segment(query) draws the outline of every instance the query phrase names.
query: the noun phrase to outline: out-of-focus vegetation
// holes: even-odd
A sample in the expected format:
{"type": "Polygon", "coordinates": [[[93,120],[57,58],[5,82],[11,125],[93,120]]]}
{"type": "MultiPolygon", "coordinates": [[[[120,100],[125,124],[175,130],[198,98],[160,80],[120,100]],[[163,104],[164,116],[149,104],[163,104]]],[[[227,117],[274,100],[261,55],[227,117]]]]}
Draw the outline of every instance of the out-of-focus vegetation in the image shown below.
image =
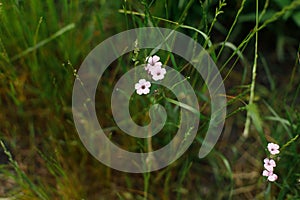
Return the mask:
{"type": "MultiPolygon", "coordinates": [[[[259,1],[257,12],[255,1],[238,0],[230,1],[194,0],[128,1],[88,0],[60,0],[29,1],[19,0],[0,0],[0,137],[1,141],[0,162],[0,197],[15,199],[146,199],[227,199],[300,199],[300,165],[299,142],[300,122],[299,105],[300,79],[299,60],[300,0],[273,0],[259,1]],[[205,158],[200,160],[197,156],[198,151],[209,121],[209,95],[200,76],[192,73],[191,66],[185,67],[186,63],[172,60],[188,79],[195,90],[204,116],[194,143],[182,157],[167,168],[147,174],[129,174],[113,170],[103,165],[91,156],[80,141],[73,122],[71,106],[72,89],[77,69],[91,50],[105,39],[124,30],[146,26],[159,26],[178,30],[192,37],[207,49],[219,68],[225,83],[228,101],[228,115],[223,133],[215,149],[205,158]],[[276,143],[282,146],[289,144],[281,153],[276,169],[279,177],[276,183],[270,183],[261,175],[267,141],[276,143]],[[244,125],[248,118],[251,126],[244,125]],[[248,130],[247,138],[243,129],[248,130]],[[253,74],[257,75],[254,81],[253,74]]],[[[114,62],[112,68],[104,74],[103,87],[98,88],[96,106],[100,123],[107,128],[115,126],[110,113],[110,95],[118,77],[134,66],[132,53],[114,62]]],[[[118,129],[111,129],[110,135],[116,143],[128,144],[128,149],[145,150],[144,140],[127,139],[118,129]]],[[[172,128],[164,130],[168,134],[159,134],[159,138],[153,138],[154,146],[160,147],[172,138],[172,128]]],[[[180,117],[176,107],[166,104],[175,122],[180,117]]],[[[139,104],[130,108],[133,115],[138,113],[144,108],[139,104]]],[[[148,51],[140,53],[138,59],[142,62],[148,51]]],[[[168,54],[162,51],[161,56],[165,59],[168,54]]]]}

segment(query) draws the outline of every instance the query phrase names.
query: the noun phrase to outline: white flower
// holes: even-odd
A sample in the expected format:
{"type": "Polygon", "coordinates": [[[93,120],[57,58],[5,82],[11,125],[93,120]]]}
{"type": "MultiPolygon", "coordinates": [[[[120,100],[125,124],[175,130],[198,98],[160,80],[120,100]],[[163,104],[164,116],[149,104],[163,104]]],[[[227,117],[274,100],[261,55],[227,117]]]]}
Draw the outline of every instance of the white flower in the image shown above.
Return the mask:
{"type": "Polygon", "coordinates": [[[147,64],[146,65],[145,69],[148,73],[152,75],[152,79],[156,81],[161,80],[163,79],[165,74],[166,74],[166,69],[164,68],[162,68],[162,64],[160,61],[159,63],[160,57],[156,55],[153,56],[148,56],[146,59],[147,64]]]}
{"type": "Polygon", "coordinates": [[[155,55],[153,57],[151,56],[147,57],[146,60],[148,64],[153,65],[161,63],[160,64],[162,63],[160,61],[159,63],[160,57],[156,55],[155,55]]]}
{"type": "Polygon", "coordinates": [[[264,161],[264,165],[265,169],[267,169],[269,171],[273,171],[273,168],[276,167],[276,162],[272,159],[265,158],[264,161]]]}
{"type": "Polygon", "coordinates": [[[268,177],[270,173],[268,170],[263,170],[263,171],[262,175],[266,177],[268,177]]]}
{"type": "Polygon", "coordinates": [[[165,74],[166,74],[166,70],[165,68],[157,67],[153,69],[150,71],[150,72],[152,76],[152,79],[156,81],[161,80],[163,79],[165,74]]]}
{"type": "Polygon", "coordinates": [[[277,175],[273,173],[273,171],[264,170],[262,174],[263,176],[268,177],[268,180],[272,182],[276,181],[278,178],[278,176],[277,175]]]}
{"type": "Polygon", "coordinates": [[[276,174],[272,173],[272,174],[268,176],[268,180],[272,182],[276,181],[278,178],[278,176],[276,174]]]}
{"type": "Polygon", "coordinates": [[[153,57],[151,56],[147,57],[146,60],[147,63],[145,69],[149,73],[154,69],[158,67],[160,67],[163,65],[161,64],[163,63],[159,62],[160,58],[159,56],[155,55],[153,57]]]}
{"type": "Polygon", "coordinates": [[[280,153],[279,149],[279,145],[278,144],[270,143],[269,143],[267,147],[269,151],[272,155],[275,155],[280,153]]]}
{"type": "Polygon", "coordinates": [[[135,84],[135,87],[137,94],[141,95],[144,94],[148,94],[150,91],[150,89],[149,89],[151,85],[151,83],[150,82],[145,80],[146,79],[140,79],[138,83],[135,84]]]}

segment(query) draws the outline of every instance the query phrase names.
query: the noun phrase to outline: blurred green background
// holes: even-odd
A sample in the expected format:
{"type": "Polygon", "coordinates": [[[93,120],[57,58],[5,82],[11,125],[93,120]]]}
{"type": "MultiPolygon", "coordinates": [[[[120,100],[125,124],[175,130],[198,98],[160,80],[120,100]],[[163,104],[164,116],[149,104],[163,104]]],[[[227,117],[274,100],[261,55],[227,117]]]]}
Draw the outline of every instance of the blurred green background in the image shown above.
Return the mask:
{"type": "MultiPolygon", "coordinates": [[[[247,42],[245,37],[255,31],[256,19],[256,6],[255,1],[180,0],[176,1],[166,0],[157,1],[141,0],[114,1],[102,0],[43,0],[0,0],[0,137],[8,151],[0,150],[0,197],[13,197],[17,199],[189,199],[300,199],[299,140],[293,141],[282,156],[279,166],[279,182],[271,185],[261,176],[266,140],[283,145],[299,134],[300,124],[299,104],[300,78],[299,66],[300,0],[281,0],[259,1],[260,25],[267,25],[258,32],[258,46],[257,75],[254,102],[257,108],[249,111],[253,122],[250,127],[250,132],[247,138],[242,137],[246,116],[252,73],[255,50],[254,34],[247,42]],[[190,81],[197,93],[202,111],[207,118],[203,120],[196,140],[186,153],[177,161],[168,167],[159,171],[145,174],[128,174],[110,169],[93,158],[85,149],[78,136],[73,122],[71,106],[72,89],[77,69],[90,51],[105,39],[124,30],[147,26],[156,26],[175,29],[192,37],[207,49],[219,68],[224,79],[228,100],[228,115],[223,133],[215,149],[205,158],[200,160],[197,156],[209,119],[209,96],[201,78],[194,74],[190,66],[184,68],[185,63],[175,60],[167,60],[172,64],[177,64],[184,74],[191,77],[190,81]],[[224,49],[220,46],[227,41],[224,49]]],[[[115,62],[104,78],[104,87],[98,89],[96,104],[99,120],[104,127],[114,127],[110,109],[110,95],[117,78],[134,66],[134,53],[115,62]]],[[[137,149],[145,149],[143,140],[128,140],[122,136],[121,142],[137,149]]],[[[120,131],[114,129],[107,134],[117,141],[120,131]]],[[[170,106],[170,112],[176,116],[176,107],[170,106]]],[[[133,107],[130,112],[138,113],[141,108],[133,107]]],[[[159,147],[166,140],[156,141],[159,147]]],[[[145,53],[137,56],[142,61],[145,53]]],[[[170,54],[162,53],[166,60],[170,54]]]]}

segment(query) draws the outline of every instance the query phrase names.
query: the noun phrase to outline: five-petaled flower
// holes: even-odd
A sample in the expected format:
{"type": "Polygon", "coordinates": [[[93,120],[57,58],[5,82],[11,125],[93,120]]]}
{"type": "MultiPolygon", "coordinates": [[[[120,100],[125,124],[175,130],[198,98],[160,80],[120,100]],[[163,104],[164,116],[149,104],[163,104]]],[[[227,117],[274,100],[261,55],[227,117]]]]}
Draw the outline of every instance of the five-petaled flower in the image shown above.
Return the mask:
{"type": "Polygon", "coordinates": [[[270,143],[269,143],[267,147],[269,151],[272,155],[275,155],[280,153],[279,149],[279,145],[278,144],[270,143]]]}
{"type": "Polygon", "coordinates": [[[265,158],[264,161],[264,165],[265,169],[269,171],[273,171],[273,168],[276,167],[276,164],[274,160],[273,159],[265,158]]]}
{"type": "Polygon", "coordinates": [[[152,56],[148,56],[146,59],[147,64],[146,65],[145,70],[149,72],[147,73],[151,73],[152,70],[156,68],[161,68],[162,64],[160,61],[159,63],[160,57],[156,55],[152,56]]]}
{"type": "Polygon", "coordinates": [[[273,171],[264,170],[262,174],[263,176],[268,177],[268,179],[267,177],[268,181],[274,182],[275,181],[279,178],[278,177],[277,175],[273,173],[273,171]]]}
{"type": "Polygon", "coordinates": [[[159,67],[157,67],[151,70],[152,79],[156,81],[161,80],[163,79],[165,74],[166,74],[166,69],[159,67]]]}
{"type": "Polygon", "coordinates": [[[135,87],[137,94],[141,95],[144,94],[148,94],[150,91],[150,89],[149,89],[151,85],[151,83],[150,82],[145,80],[146,79],[140,79],[138,83],[135,84],[135,87]]]}

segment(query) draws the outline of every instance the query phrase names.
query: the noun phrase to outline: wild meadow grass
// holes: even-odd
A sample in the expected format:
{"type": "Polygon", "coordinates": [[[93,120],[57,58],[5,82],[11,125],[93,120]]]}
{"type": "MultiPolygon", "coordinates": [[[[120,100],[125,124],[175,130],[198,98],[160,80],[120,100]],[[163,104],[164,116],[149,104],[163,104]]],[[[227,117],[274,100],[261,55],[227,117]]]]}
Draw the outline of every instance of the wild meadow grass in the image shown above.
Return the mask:
{"type": "MultiPolygon", "coordinates": [[[[122,200],[161,199],[300,199],[300,148],[299,144],[300,122],[300,43],[299,39],[300,21],[300,0],[279,0],[253,1],[241,0],[227,1],[181,0],[177,1],[167,0],[158,1],[138,0],[111,1],[51,0],[40,1],[8,0],[0,0],[0,141],[0,199],[118,199],[122,200]],[[93,48],[107,38],[122,31],[146,26],[155,26],[169,28],[187,34],[204,47],[218,67],[226,86],[227,114],[224,130],[217,144],[207,157],[199,160],[198,151],[203,141],[210,119],[210,101],[207,89],[201,76],[195,72],[194,68],[181,58],[167,51],[158,51],[161,60],[184,75],[192,86],[197,96],[201,114],[201,118],[196,138],[190,148],[176,161],[167,167],[151,173],[135,174],[120,172],[105,166],[88,153],[79,138],[72,118],[72,88],[79,68],[84,59],[93,48]],[[272,181],[263,175],[265,158],[274,159],[276,167],[270,161],[278,180],[272,181]],[[274,156],[268,147],[269,143],[278,144],[280,153],[274,156]]],[[[99,122],[104,128],[108,137],[122,148],[135,152],[147,152],[149,148],[149,141],[126,136],[116,125],[112,117],[110,108],[111,96],[114,85],[122,75],[135,66],[143,62],[152,50],[144,49],[124,55],[115,61],[105,73],[97,89],[96,106],[99,122]]],[[[161,133],[151,139],[152,149],[158,149],[166,144],[173,138],[180,120],[179,105],[165,99],[159,102],[167,109],[168,117],[167,123],[161,133]]],[[[129,111],[137,124],[146,125],[149,121],[147,110],[151,102],[149,98],[135,94],[129,111]]],[[[165,89],[166,98],[175,98],[172,93],[165,89]]]]}

